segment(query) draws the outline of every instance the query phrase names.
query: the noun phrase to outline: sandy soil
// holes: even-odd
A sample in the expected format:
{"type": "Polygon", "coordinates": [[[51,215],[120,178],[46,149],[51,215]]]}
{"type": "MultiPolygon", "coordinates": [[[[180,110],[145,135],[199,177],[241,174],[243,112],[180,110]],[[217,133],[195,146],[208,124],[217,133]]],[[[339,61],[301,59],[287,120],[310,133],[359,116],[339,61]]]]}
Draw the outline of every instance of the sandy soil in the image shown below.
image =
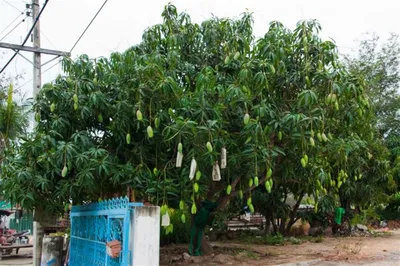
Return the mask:
{"type": "Polygon", "coordinates": [[[209,256],[197,257],[192,257],[184,262],[181,258],[181,254],[186,251],[186,246],[179,246],[167,247],[162,249],[162,256],[161,265],[233,265],[237,266],[264,265],[284,265],[288,266],[301,265],[368,265],[373,266],[400,265],[400,230],[396,230],[385,236],[353,237],[325,237],[322,243],[312,243],[308,242],[297,245],[289,244],[282,246],[275,246],[235,243],[231,242],[217,243],[213,243],[215,253],[209,256]],[[166,254],[170,254],[169,258],[166,254]]]}

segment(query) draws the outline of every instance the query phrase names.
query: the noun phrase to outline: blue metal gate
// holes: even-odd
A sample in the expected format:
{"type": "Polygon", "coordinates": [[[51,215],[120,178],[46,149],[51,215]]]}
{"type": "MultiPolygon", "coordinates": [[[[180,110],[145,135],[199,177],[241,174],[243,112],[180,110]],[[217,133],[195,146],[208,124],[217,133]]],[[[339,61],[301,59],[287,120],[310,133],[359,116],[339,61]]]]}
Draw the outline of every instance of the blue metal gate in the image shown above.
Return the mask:
{"type": "Polygon", "coordinates": [[[71,224],[70,255],[69,266],[87,266],[92,265],[105,266],[109,266],[119,265],[126,266],[130,265],[131,257],[131,253],[129,250],[130,228],[130,216],[135,207],[144,205],[141,203],[130,203],[128,198],[116,198],[98,203],[94,203],[86,205],[77,206],[73,206],[70,214],[71,224]],[[113,258],[107,255],[106,248],[106,243],[113,240],[117,240],[121,242],[122,249],[119,258],[113,258]]]}

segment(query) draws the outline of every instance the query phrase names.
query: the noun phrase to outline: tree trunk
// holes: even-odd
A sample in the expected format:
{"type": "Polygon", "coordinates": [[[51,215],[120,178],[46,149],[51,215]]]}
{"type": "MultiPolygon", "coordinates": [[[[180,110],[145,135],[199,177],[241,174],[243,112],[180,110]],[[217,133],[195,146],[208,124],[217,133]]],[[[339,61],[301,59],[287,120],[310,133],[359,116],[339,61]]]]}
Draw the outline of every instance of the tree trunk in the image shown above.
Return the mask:
{"type": "Polygon", "coordinates": [[[286,215],[285,217],[280,219],[280,223],[279,230],[280,234],[285,235],[286,231],[285,230],[286,215]]]}
{"type": "Polygon", "coordinates": [[[203,237],[201,245],[201,251],[203,255],[209,255],[213,253],[214,253],[214,251],[209,241],[207,240],[206,239],[204,234],[203,237]]]}
{"type": "Polygon", "coordinates": [[[300,205],[301,201],[304,196],[305,195],[300,195],[296,203],[293,207],[289,215],[289,219],[290,219],[287,225],[285,232],[285,234],[289,233],[290,230],[293,225],[297,220],[296,218],[297,214],[297,211],[300,205]]]}
{"type": "Polygon", "coordinates": [[[274,232],[274,234],[278,233],[278,227],[276,222],[278,221],[276,220],[274,215],[272,213],[272,220],[271,218],[274,232]]]}

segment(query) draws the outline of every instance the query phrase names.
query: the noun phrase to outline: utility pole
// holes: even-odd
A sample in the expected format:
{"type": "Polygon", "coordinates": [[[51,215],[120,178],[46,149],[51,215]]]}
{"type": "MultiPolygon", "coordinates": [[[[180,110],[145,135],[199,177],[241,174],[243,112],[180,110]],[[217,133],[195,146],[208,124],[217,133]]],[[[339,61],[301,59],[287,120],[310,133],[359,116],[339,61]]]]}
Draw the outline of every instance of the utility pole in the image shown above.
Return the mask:
{"type": "MultiPolygon", "coordinates": [[[[34,52],[33,65],[33,94],[34,98],[36,97],[41,87],[41,53],[39,52],[34,52]]],[[[33,47],[36,48],[40,48],[40,20],[38,20],[33,31],[33,47]]],[[[40,11],[39,0],[32,0],[32,16],[33,24],[36,19],[40,11]]]]}
{"type": "MultiPolygon", "coordinates": [[[[44,235],[44,229],[38,218],[42,215],[35,209],[34,214],[33,230],[34,240],[33,263],[34,266],[41,266],[41,261],[42,247],[44,235]]],[[[34,52],[33,55],[33,98],[35,99],[41,87],[41,52],[34,52]]],[[[38,20],[33,31],[33,47],[39,49],[40,47],[40,20],[38,20]]],[[[40,9],[39,0],[32,0],[32,23],[35,22],[39,14],[40,9]]]]}

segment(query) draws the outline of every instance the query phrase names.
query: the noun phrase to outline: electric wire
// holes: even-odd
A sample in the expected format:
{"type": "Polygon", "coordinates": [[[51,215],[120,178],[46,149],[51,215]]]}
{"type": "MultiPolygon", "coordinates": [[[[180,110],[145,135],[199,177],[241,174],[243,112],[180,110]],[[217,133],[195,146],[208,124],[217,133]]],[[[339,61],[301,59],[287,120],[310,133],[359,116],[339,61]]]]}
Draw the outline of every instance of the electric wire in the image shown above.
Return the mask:
{"type": "Polygon", "coordinates": [[[12,4],[5,0],[2,1],[4,2],[15,9],[22,13],[24,11],[22,11],[18,8],[12,4]]]}
{"type": "Polygon", "coordinates": [[[10,23],[0,32],[0,35],[4,33],[18,18],[24,14],[23,12],[20,14],[10,23]]]}
{"type": "MultiPolygon", "coordinates": [[[[43,71],[42,74],[46,73],[47,72],[53,68],[61,63],[61,60],[57,62],[48,68],[43,71]]],[[[17,89],[17,90],[23,87],[33,81],[33,78],[32,78],[23,84],[18,86],[17,89]]]]}
{"type": "Polygon", "coordinates": [[[0,39],[0,42],[3,40],[17,28],[21,23],[25,22],[25,19],[28,17],[26,17],[21,21],[13,28],[4,36],[0,39]]]}
{"type": "Polygon", "coordinates": [[[79,42],[86,32],[96,18],[103,8],[108,1],[109,0],[105,0],[101,7],[100,8],[92,19],[87,26],[75,43],[71,49],[70,50],[71,53],[73,50],[79,42]]]}
{"type": "Polygon", "coordinates": [[[56,47],[50,40],[42,30],[40,30],[41,33],[45,38],[53,47],[53,48],[58,49],[56,47]]]}
{"type": "MultiPolygon", "coordinates": [[[[26,37],[21,45],[23,47],[29,38],[37,23],[42,13],[45,9],[49,1],[50,0],[46,0],[46,1],[43,6],[35,20],[33,24],[26,37]]],[[[17,55],[18,54],[20,50],[17,49],[17,50],[14,54],[10,59],[0,71],[0,75],[7,67],[17,55]]]]}

